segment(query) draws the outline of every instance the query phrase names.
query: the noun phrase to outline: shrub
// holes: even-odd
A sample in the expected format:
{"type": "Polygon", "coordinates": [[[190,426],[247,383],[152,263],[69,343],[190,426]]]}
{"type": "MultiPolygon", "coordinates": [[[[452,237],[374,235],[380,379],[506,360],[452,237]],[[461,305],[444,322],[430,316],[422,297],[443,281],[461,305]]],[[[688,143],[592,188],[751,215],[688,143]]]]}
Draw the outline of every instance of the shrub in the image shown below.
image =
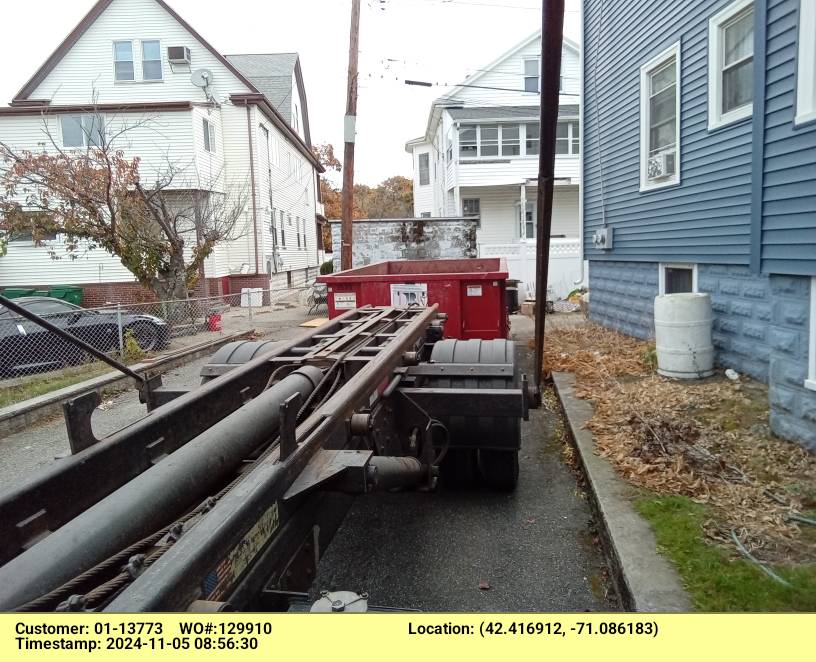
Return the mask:
{"type": "Polygon", "coordinates": [[[334,261],[330,260],[323,263],[320,268],[320,275],[327,275],[333,273],[334,269],[334,261]]]}

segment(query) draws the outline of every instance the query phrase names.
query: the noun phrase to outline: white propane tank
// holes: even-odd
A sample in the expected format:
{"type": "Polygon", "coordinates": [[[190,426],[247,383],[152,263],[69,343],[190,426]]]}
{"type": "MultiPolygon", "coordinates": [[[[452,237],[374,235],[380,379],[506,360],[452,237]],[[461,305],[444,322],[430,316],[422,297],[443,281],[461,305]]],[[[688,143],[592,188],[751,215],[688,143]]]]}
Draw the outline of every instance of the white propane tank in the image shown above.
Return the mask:
{"type": "Polygon", "coordinates": [[[654,304],[654,314],[658,373],[664,376],[683,379],[694,379],[707,377],[713,374],[712,315],[710,295],[701,293],[679,293],[656,296],[654,304]]]}

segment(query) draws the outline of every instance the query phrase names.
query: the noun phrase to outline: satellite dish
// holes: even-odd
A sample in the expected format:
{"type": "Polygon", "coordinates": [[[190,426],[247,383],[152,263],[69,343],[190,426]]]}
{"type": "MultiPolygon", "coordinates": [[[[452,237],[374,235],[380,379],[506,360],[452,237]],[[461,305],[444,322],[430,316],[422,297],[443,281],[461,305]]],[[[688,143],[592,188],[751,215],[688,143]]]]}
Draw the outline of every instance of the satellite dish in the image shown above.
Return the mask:
{"type": "Polygon", "coordinates": [[[199,88],[206,89],[213,83],[213,74],[211,70],[203,68],[194,71],[191,75],[191,80],[192,84],[199,88]]]}

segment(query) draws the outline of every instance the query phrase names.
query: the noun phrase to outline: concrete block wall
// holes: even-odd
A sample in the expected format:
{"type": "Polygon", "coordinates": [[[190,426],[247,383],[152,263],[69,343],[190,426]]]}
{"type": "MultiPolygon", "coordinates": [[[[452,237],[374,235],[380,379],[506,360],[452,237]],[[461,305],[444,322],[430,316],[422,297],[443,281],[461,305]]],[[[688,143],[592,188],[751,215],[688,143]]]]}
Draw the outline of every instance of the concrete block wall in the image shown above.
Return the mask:
{"type": "MultiPolygon", "coordinates": [[[[698,291],[711,294],[713,315],[712,336],[717,364],[751,376],[769,384],[770,426],[777,436],[796,441],[816,450],[816,392],[803,386],[807,375],[810,324],[816,324],[816,320],[810,320],[810,277],[752,274],[748,268],[729,265],[699,265],[698,269],[698,291]]],[[[590,319],[605,326],[641,339],[654,338],[653,301],[658,292],[658,264],[610,261],[589,261],[590,319]]]]}
{"type": "MultiPolygon", "coordinates": [[[[477,257],[477,243],[476,238],[479,219],[456,218],[371,219],[353,221],[353,244],[352,259],[354,267],[390,260],[409,259],[435,259],[472,258],[477,257]]],[[[336,272],[340,270],[340,221],[331,221],[333,256],[336,272]]]]}
{"type": "Polygon", "coordinates": [[[774,433],[781,437],[800,441],[816,452],[816,391],[805,388],[804,383],[807,378],[810,324],[816,324],[816,320],[810,319],[810,295],[811,279],[807,277],[772,275],[770,279],[770,293],[773,299],[768,334],[770,350],[769,395],[771,407],[770,424],[774,433]]]}
{"type": "Polygon", "coordinates": [[[715,349],[715,359],[719,365],[726,366],[767,383],[769,372],[770,350],[770,337],[769,324],[772,319],[773,301],[769,276],[752,274],[748,267],[728,265],[714,265],[698,264],[698,291],[711,295],[713,317],[712,338],[715,349]]]}
{"type": "Polygon", "coordinates": [[[645,263],[591,260],[589,264],[589,288],[590,292],[589,315],[591,320],[625,334],[642,339],[654,338],[654,299],[659,292],[658,263],[645,263]]]}

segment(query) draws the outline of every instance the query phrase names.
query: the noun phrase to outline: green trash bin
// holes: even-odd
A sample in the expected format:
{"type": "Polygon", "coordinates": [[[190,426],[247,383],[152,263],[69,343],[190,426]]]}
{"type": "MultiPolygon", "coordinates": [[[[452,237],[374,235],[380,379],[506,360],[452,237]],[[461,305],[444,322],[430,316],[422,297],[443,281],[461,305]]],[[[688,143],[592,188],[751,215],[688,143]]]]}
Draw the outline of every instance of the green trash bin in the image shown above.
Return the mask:
{"type": "Polygon", "coordinates": [[[47,296],[61,299],[81,307],[84,294],[83,288],[67,285],[65,286],[54,286],[49,289],[47,296]]]}
{"type": "Polygon", "coordinates": [[[35,291],[33,288],[8,288],[3,290],[3,294],[6,298],[11,299],[27,296],[32,296],[35,291]]]}

